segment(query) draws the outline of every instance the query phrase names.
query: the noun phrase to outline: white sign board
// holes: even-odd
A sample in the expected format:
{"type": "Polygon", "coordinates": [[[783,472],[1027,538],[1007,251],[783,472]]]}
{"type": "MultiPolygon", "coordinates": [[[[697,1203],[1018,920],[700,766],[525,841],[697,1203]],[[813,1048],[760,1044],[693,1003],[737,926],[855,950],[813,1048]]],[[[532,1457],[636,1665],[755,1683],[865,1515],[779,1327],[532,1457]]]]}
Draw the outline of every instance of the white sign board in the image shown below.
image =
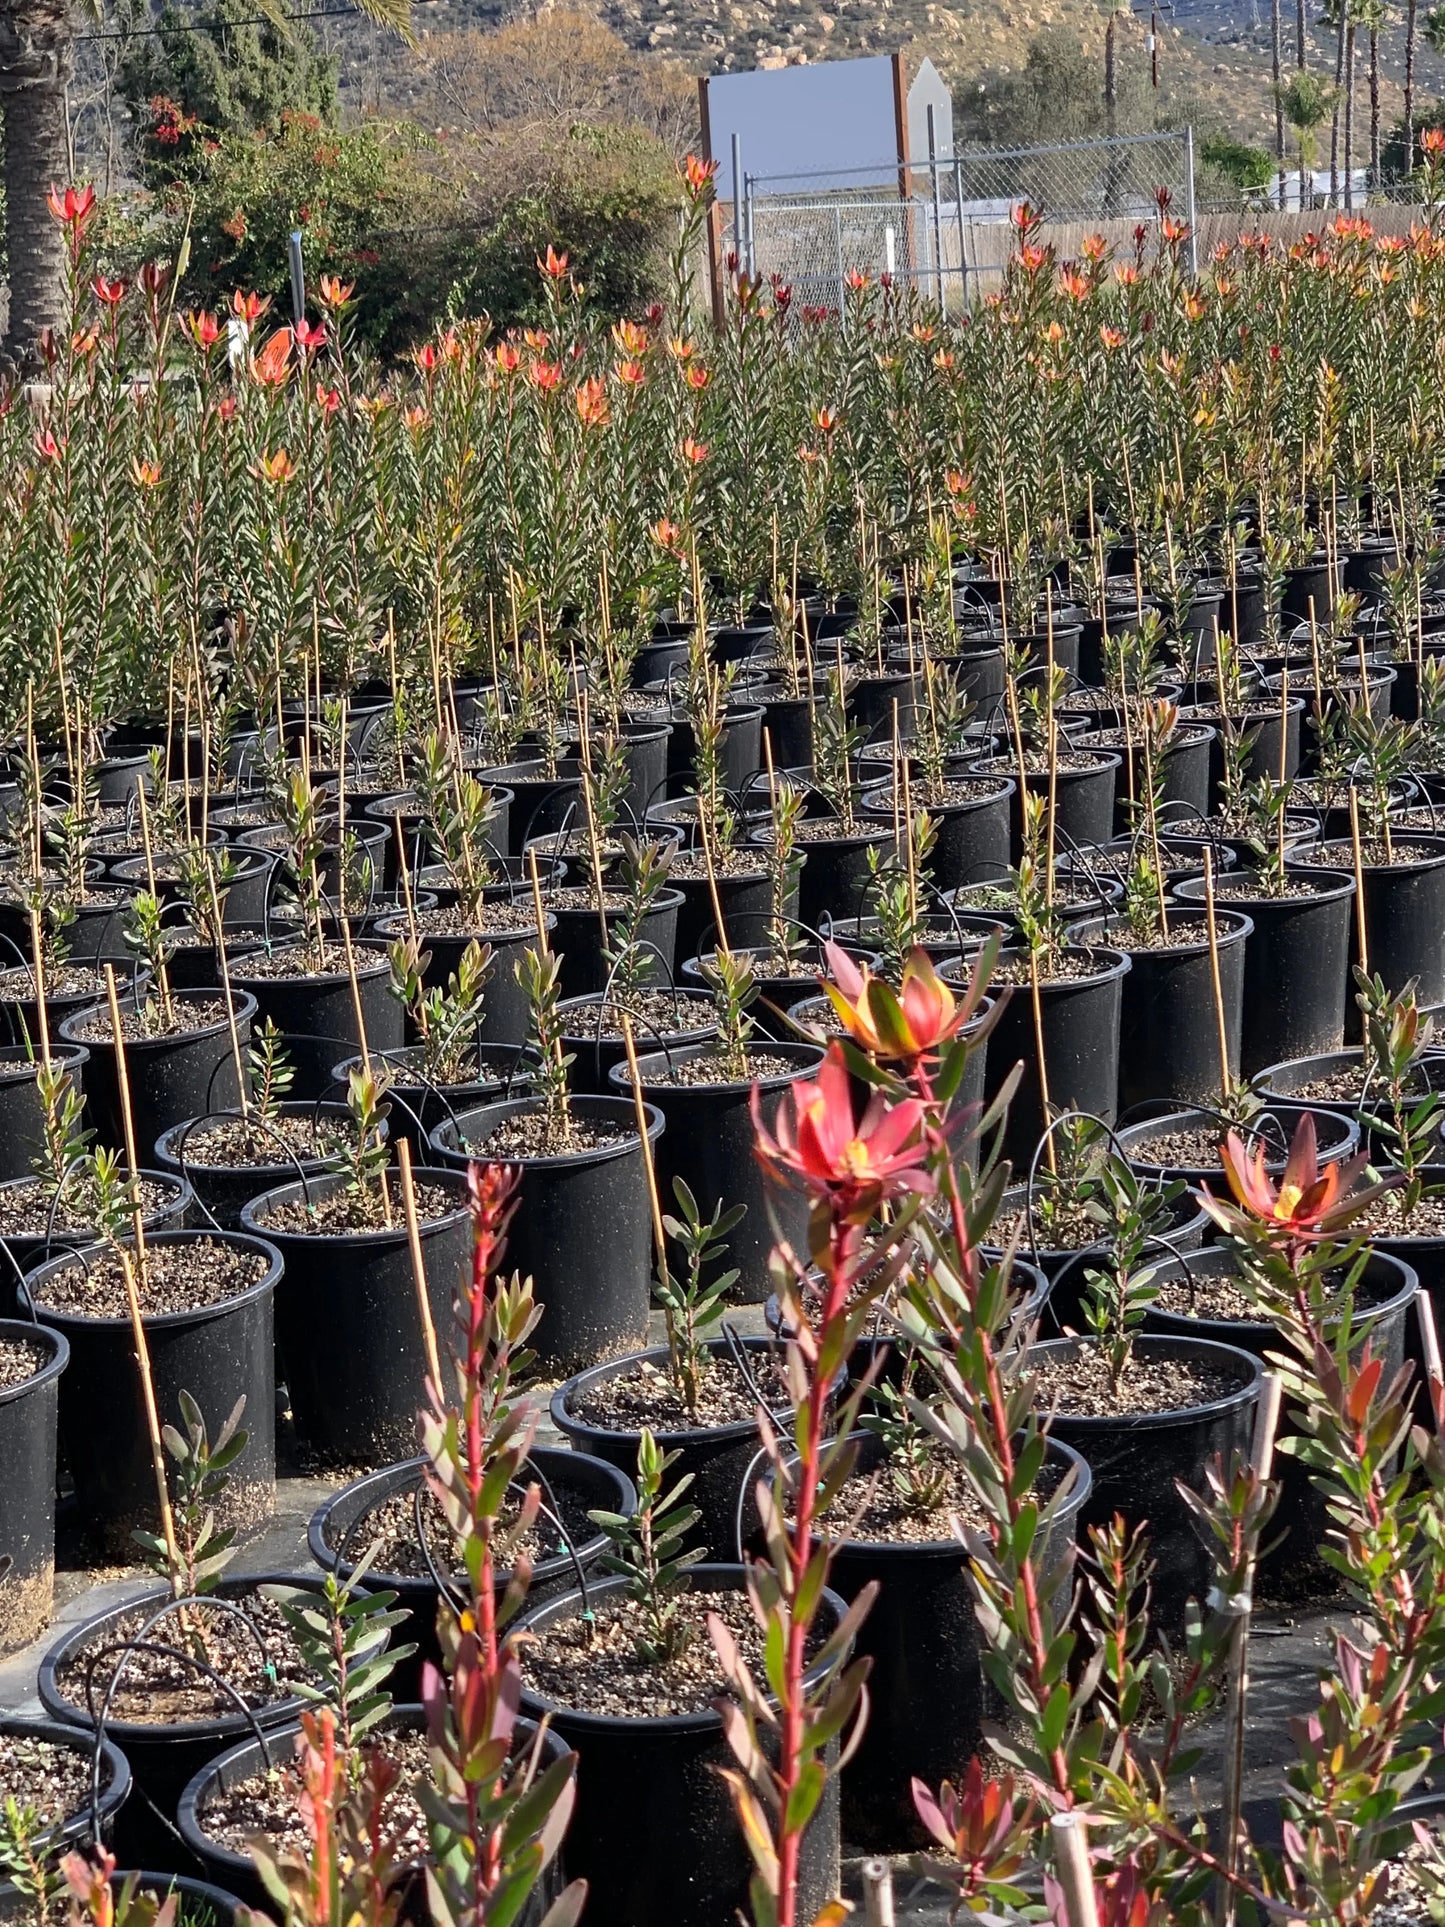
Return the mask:
{"type": "Polygon", "coordinates": [[[707,83],[708,149],[719,164],[715,193],[725,203],[734,200],[733,137],[737,135],[742,173],[776,191],[841,185],[825,177],[846,171],[848,186],[896,185],[900,148],[894,58],[887,55],[710,76],[707,83]],[[776,177],[800,177],[786,183],[776,177]]]}

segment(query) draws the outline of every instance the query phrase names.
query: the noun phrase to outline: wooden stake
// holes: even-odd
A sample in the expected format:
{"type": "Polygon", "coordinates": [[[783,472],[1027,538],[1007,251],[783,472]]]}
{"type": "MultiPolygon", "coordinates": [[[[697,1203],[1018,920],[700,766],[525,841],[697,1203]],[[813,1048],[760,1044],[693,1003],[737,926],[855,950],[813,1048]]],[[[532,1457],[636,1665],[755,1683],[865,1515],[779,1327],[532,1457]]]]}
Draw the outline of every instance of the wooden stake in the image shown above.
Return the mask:
{"type": "MultiPolygon", "coordinates": [[[[1257,1533],[1247,1551],[1242,1599],[1231,1630],[1226,1711],[1226,1741],[1223,1766],[1222,1814],[1226,1873],[1237,1873],[1242,1845],[1241,1813],[1244,1761],[1245,1719],[1249,1686],[1248,1645],[1257,1545],[1257,1533]]],[[[1281,1398],[1281,1379],[1268,1371],[1262,1377],[1255,1417],[1250,1469],[1262,1485],[1270,1480],[1281,1398]]],[[[1235,1915],[1235,1893],[1232,1881],[1224,1877],[1219,1883],[1216,1910],[1217,1927],[1230,1927],[1235,1915]]]]}
{"type": "Polygon", "coordinates": [[[1421,1335],[1426,1378],[1437,1435],[1445,1439],[1445,1369],[1442,1365],[1441,1352],[1432,1301],[1428,1291],[1422,1290],[1416,1294],[1415,1303],[1421,1335]]]}
{"type": "Polygon", "coordinates": [[[400,1137],[396,1147],[404,1212],[414,1285],[431,1380],[439,1396],[442,1390],[441,1370],[436,1334],[429,1297],[420,1234],[409,1139],[400,1137]]]}
{"type": "Polygon", "coordinates": [[[1053,1815],[1050,1823],[1060,1884],[1063,1890],[1068,1927],[1099,1927],[1097,1905],[1084,1821],[1072,1810],[1053,1815]]]}
{"type": "MultiPolygon", "coordinates": [[[[143,779],[136,787],[149,892],[152,898],[157,898],[156,880],[145,784],[143,779]]],[[[162,1006],[167,1022],[173,1021],[174,1015],[164,945],[162,943],[157,963],[162,1006]]]]}
{"type": "Polygon", "coordinates": [[[1359,964],[1366,976],[1370,974],[1365,903],[1362,850],[1359,822],[1357,792],[1352,783],[1349,790],[1349,800],[1353,864],[1356,886],[1356,911],[1359,964]]]}
{"type": "Polygon", "coordinates": [[[106,961],[104,972],[111,1024],[128,1167],[135,1186],[133,1223],[136,1264],[122,1246],[115,1247],[124,1281],[141,1382],[158,1504],[173,1590],[179,1598],[182,1581],[182,1565],[176,1537],[166,1475],[165,1458],[149,1350],[139,1299],[136,1265],[144,1278],[146,1269],[143,1215],[124,1037],[113,965],[106,961]]]}
{"type": "MultiPolygon", "coordinates": [[[[1279,764],[1279,784],[1282,792],[1286,791],[1287,775],[1289,677],[1288,662],[1283,665],[1281,707],[1281,742],[1279,764]]],[[[1285,857],[1288,799],[1286,794],[1282,799],[1279,817],[1278,842],[1278,857],[1282,872],[1285,857]]]]}
{"type": "Polygon", "coordinates": [[[1203,852],[1206,913],[1213,997],[1215,1011],[1221,1080],[1221,1096],[1227,1098],[1231,1087],[1227,1035],[1219,958],[1212,861],[1212,853],[1206,845],[1203,852]]]}
{"type": "Polygon", "coordinates": [[[249,1122],[249,1100],[240,1044],[238,1026],[230,977],[221,907],[214,869],[209,849],[204,849],[203,854],[217,935],[218,963],[227,1016],[234,1065],[238,1082],[239,1106],[243,1122],[249,1122]]]}
{"type": "MultiPolygon", "coordinates": [[[[631,1018],[625,1010],[620,1015],[627,1061],[639,1132],[659,1277],[666,1280],[669,1276],[665,1229],[656,1172],[631,1018]]],[[[671,1309],[663,1308],[672,1376],[675,1382],[678,1376],[678,1356],[676,1331],[671,1309]]]]}
{"type": "Polygon", "coordinates": [[[1036,954],[1030,949],[1029,958],[1031,996],[1042,1114],[1044,1123],[1044,1139],[1045,1151],[1051,1174],[1058,1175],[1053,1131],[1049,1130],[1051,1109],[1042,1018],[1041,997],[1036,954]]]}
{"type": "Polygon", "coordinates": [[[38,914],[32,905],[29,916],[33,957],[32,974],[37,996],[37,1017],[40,1034],[42,1061],[47,1074],[51,1066],[51,1055],[46,997],[43,944],[38,914]]]}

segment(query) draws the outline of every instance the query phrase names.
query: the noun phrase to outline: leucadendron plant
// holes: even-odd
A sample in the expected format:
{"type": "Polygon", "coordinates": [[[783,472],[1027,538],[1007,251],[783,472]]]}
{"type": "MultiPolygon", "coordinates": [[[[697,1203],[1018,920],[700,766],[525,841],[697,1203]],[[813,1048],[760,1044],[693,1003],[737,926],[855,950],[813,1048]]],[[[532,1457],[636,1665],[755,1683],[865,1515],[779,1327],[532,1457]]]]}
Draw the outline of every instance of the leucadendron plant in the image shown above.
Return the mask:
{"type": "Polygon", "coordinates": [[[922,1108],[912,1099],[890,1104],[881,1092],[856,1116],[848,1064],[835,1041],[813,1080],[800,1080],[785,1092],[772,1131],[764,1126],[754,1090],[754,1129],[758,1156],[771,1182],[809,1201],[808,1249],[799,1253],[784,1241],[775,1246],[771,1268],[787,1339],[786,1369],[794,1410],[791,1453],[770,1422],[759,1421],[770,1476],[755,1487],[767,1554],[747,1563],[747,1590],[768,1653],[766,1691],[756,1682],[723,1621],[709,1614],[709,1631],[735,1699],[717,1701],[737,1766],[725,1771],[756,1868],[749,1889],[755,1927],[798,1927],[800,1846],[836,1767],[827,1758],[830,1742],[842,1735],[844,1756],[859,1736],[867,1660],[846,1661],[854,1632],[871,1608],[877,1585],[866,1586],[817,1648],[810,1651],[833,1553],[827,1515],[857,1464],[855,1430],[869,1375],[833,1409],[835,1379],[867,1322],[872,1301],[886,1291],[903,1260],[909,1230],[935,1185],[925,1166],[922,1108]],[[818,1282],[808,1290],[810,1265],[818,1282]]]}
{"type": "MultiPolygon", "coordinates": [[[[525,1600],[532,1569],[526,1541],[539,1515],[541,1490],[525,1476],[538,1412],[517,1390],[531,1363],[525,1344],[540,1315],[528,1282],[500,1277],[507,1223],[514,1205],[517,1172],[501,1165],[471,1166],[469,1177],[473,1230],[472,1264],[456,1298],[456,1324],[441,1384],[430,1384],[422,1428],[428,1482],[455,1541],[463,1598],[443,1604],[438,1623],[444,1667],[424,1666],[422,1683],[432,1763],[432,1785],[422,1791],[433,1835],[426,1879],[432,1918],[440,1927],[512,1927],[560,1846],[575,1799],[575,1754],[546,1762],[544,1735],[518,1746],[515,1720],[521,1685],[520,1665],[508,1628],[525,1600]]],[[[548,1907],[541,1927],[574,1927],[585,1901],[586,1882],[574,1882],[548,1907]]]]}
{"type": "Polygon", "coordinates": [[[431,956],[412,937],[393,942],[389,952],[391,991],[421,1036],[420,1074],[429,1082],[444,1085],[464,1083],[475,1076],[477,1035],[484,1008],[486,984],[492,967],[492,950],[474,939],[467,944],[445,984],[427,986],[425,979],[431,956]]]}

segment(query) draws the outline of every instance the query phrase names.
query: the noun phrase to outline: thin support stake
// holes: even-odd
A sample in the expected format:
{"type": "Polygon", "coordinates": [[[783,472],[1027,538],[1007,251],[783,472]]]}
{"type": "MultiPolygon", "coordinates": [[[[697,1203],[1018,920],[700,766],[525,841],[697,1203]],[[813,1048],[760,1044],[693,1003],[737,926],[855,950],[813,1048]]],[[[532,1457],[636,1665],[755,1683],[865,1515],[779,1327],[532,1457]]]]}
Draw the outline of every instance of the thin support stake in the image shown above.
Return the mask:
{"type": "Polygon", "coordinates": [[[439,1398],[442,1394],[442,1379],[436,1333],[429,1296],[420,1233],[409,1140],[402,1136],[396,1146],[401,1189],[413,1278],[430,1376],[439,1398]]]}

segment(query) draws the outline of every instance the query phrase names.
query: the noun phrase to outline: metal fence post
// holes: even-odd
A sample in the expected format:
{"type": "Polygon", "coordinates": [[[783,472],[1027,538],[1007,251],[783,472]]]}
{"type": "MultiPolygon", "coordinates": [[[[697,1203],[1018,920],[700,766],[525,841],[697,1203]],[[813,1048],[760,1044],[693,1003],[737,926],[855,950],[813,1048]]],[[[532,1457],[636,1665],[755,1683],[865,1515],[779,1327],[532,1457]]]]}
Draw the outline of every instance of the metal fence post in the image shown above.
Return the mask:
{"type": "Polygon", "coordinates": [[[750,279],[755,279],[757,274],[754,223],[754,197],[753,180],[750,175],[744,175],[745,254],[746,266],[750,279]]]}
{"type": "Polygon", "coordinates": [[[842,222],[841,211],[835,204],[833,211],[837,268],[838,308],[841,316],[846,320],[847,308],[845,297],[845,272],[842,233],[842,222]]]}
{"type": "Polygon", "coordinates": [[[743,248],[743,221],[742,210],[743,178],[741,168],[740,136],[735,132],[731,136],[733,226],[733,240],[732,251],[739,266],[744,265],[743,248]]]}
{"type": "Polygon", "coordinates": [[[953,160],[953,169],[959,249],[959,271],[963,311],[967,312],[968,284],[967,278],[968,272],[965,241],[965,223],[963,209],[962,178],[962,166],[960,157],[955,153],[953,160]]]}
{"type": "Polygon", "coordinates": [[[1185,216],[1188,226],[1189,269],[1191,276],[1197,278],[1199,270],[1198,251],[1198,240],[1196,228],[1194,134],[1192,123],[1184,129],[1185,197],[1185,216]]]}
{"type": "Polygon", "coordinates": [[[939,173],[937,163],[936,112],[935,105],[929,102],[926,111],[932,226],[932,247],[934,259],[936,289],[940,310],[946,314],[946,301],[941,233],[941,213],[939,191],[939,173]]]}

